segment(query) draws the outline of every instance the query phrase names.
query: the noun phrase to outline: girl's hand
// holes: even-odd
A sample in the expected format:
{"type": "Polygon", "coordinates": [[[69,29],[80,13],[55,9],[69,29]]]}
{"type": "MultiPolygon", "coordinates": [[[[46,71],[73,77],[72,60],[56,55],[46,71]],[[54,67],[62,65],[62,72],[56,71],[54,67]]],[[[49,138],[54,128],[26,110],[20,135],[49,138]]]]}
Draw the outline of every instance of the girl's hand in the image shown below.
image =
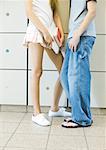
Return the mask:
{"type": "Polygon", "coordinates": [[[75,31],[71,40],[70,39],[69,48],[74,52],[76,52],[77,47],[80,40],[80,36],[78,32],[79,31],[75,31]]]}
{"type": "Polygon", "coordinates": [[[62,47],[64,42],[64,34],[61,34],[60,43],[60,47],[62,47]]]}
{"type": "Polygon", "coordinates": [[[45,42],[48,44],[46,45],[51,45],[51,44],[53,40],[51,36],[48,31],[47,32],[43,34],[45,42]]]}

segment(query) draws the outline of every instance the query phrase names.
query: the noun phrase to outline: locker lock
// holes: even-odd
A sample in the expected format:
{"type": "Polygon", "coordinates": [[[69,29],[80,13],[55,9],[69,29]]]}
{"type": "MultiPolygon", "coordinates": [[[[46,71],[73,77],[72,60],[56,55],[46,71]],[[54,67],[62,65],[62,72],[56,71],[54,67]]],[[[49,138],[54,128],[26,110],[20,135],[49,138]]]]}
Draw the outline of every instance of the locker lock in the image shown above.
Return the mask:
{"type": "Polygon", "coordinates": [[[46,90],[49,90],[51,88],[47,87],[46,86],[46,90]]]}
{"type": "Polygon", "coordinates": [[[9,16],[11,14],[7,12],[6,15],[7,16],[9,16]]]}
{"type": "Polygon", "coordinates": [[[7,54],[8,53],[11,51],[8,49],[5,50],[7,54]]]}

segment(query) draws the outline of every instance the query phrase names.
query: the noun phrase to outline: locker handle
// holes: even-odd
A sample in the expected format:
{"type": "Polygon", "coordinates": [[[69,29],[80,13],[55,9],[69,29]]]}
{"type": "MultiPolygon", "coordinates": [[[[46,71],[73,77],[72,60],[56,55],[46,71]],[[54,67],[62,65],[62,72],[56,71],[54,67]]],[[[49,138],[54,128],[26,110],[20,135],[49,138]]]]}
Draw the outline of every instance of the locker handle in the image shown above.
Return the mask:
{"type": "Polygon", "coordinates": [[[8,12],[7,11],[6,16],[9,16],[11,14],[8,12]]]}
{"type": "Polygon", "coordinates": [[[50,88],[51,87],[46,87],[46,90],[49,90],[50,88]]]}
{"type": "Polygon", "coordinates": [[[11,51],[8,49],[5,50],[7,54],[8,53],[11,51]]]}

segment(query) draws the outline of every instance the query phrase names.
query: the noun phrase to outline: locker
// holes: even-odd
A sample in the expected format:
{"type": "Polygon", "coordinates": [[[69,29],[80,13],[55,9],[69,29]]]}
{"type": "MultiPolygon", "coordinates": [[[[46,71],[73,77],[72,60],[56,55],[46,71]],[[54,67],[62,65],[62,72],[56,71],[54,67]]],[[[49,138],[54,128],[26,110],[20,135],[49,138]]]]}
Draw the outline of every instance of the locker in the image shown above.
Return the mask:
{"type": "Polygon", "coordinates": [[[1,19],[0,28],[0,32],[25,32],[26,30],[27,22],[25,10],[25,0],[0,0],[0,21],[1,19]]]}
{"type": "Polygon", "coordinates": [[[96,43],[95,43],[91,56],[91,70],[94,71],[106,71],[106,35],[97,35],[96,43]]]}
{"type": "Polygon", "coordinates": [[[106,108],[106,73],[94,72],[92,72],[92,76],[91,89],[91,107],[93,107],[106,108]]]}
{"type": "Polygon", "coordinates": [[[96,21],[95,19],[96,24],[97,34],[106,34],[106,0],[98,0],[97,3],[97,8],[96,21]]]}
{"type": "MultiPolygon", "coordinates": [[[[58,77],[58,75],[57,71],[44,71],[42,77],[41,76],[40,89],[41,93],[40,94],[41,102],[41,106],[51,106],[53,100],[53,96],[54,88],[56,81],[58,77]]],[[[31,72],[29,72],[29,98],[28,96],[29,102],[28,100],[29,105],[33,105],[32,104],[31,89],[30,86],[31,72]]],[[[60,106],[66,106],[67,103],[65,94],[63,91],[63,93],[60,100],[60,106]]]]}
{"type": "Polygon", "coordinates": [[[10,70],[0,70],[0,104],[13,105],[26,105],[26,71],[10,70]]]}
{"type": "Polygon", "coordinates": [[[26,47],[23,47],[22,44],[23,39],[24,35],[25,34],[1,34],[0,37],[0,68],[2,68],[9,69],[7,68],[16,69],[26,69],[27,58],[26,55],[26,47]]]}

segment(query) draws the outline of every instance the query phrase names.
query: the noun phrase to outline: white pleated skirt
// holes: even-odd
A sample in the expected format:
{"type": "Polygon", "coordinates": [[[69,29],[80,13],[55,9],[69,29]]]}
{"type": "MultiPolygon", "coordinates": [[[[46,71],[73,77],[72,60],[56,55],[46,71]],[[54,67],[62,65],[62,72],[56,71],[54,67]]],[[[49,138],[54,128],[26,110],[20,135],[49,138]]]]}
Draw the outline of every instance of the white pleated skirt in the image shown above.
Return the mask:
{"type": "MultiPolygon", "coordinates": [[[[46,44],[44,43],[44,39],[42,33],[30,22],[27,28],[25,36],[24,35],[23,46],[29,47],[28,46],[28,45],[30,42],[33,43],[37,43],[41,44],[41,46],[45,47],[43,48],[48,48],[46,44]]],[[[48,30],[52,37],[52,35],[54,30],[55,30],[56,26],[53,21],[50,27],[47,27],[48,30]]]]}

